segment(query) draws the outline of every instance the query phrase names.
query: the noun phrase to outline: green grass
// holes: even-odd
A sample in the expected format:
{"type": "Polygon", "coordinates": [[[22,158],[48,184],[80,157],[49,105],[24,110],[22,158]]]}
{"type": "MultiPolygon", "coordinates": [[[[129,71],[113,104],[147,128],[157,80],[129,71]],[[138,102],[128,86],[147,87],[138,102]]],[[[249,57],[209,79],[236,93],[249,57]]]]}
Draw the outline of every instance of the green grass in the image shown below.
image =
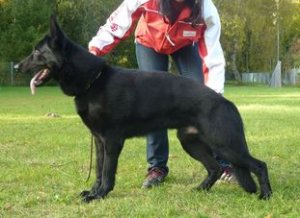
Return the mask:
{"type": "Polygon", "coordinates": [[[128,140],[120,158],[116,184],[115,188],[105,200],[101,200],[86,204],[82,203],[77,195],[83,190],[89,188],[93,181],[94,174],[89,182],[85,182],[88,173],[89,163],[90,137],[89,132],[81,122],[75,111],[72,98],[64,96],[57,87],[47,87],[38,89],[36,96],[31,96],[28,88],[20,87],[0,87],[0,217],[127,217],[282,217],[299,217],[300,211],[300,161],[299,143],[300,139],[300,88],[287,88],[275,89],[259,86],[228,86],[226,90],[226,97],[236,103],[244,119],[246,134],[250,150],[254,156],[267,162],[274,194],[272,199],[268,201],[261,201],[257,199],[258,195],[249,195],[236,185],[232,184],[217,184],[208,192],[196,192],[190,191],[202,180],[206,173],[203,167],[184,153],[175,137],[175,131],[170,131],[170,157],[169,161],[170,173],[163,186],[150,190],[144,190],[140,188],[144,178],[147,166],[145,158],[145,140],[141,138],[128,140]],[[50,112],[60,114],[60,118],[50,118],[45,115],[50,112]]]}

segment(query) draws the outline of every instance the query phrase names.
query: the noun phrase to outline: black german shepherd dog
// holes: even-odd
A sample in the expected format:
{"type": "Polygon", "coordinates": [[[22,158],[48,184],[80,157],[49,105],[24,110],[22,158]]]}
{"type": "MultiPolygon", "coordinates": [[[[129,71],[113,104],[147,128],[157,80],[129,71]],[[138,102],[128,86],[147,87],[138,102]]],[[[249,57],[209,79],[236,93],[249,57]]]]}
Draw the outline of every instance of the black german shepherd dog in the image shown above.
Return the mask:
{"type": "Polygon", "coordinates": [[[50,20],[50,33],[39,42],[32,53],[16,66],[23,72],[31,70],[37,72],[31,82],[32,89],[43,84],[51,78],[57,81],[65,95],[74,96],[77,111],[84,123],[89,129],[95,138],[96,144],[96,180],[90,191],[81,192],[82,199],[87,202],[96,199],[104,198],[114,187],[118,161],[125,139],[136,136],[141,136],[153,131],[168,128],[177,129],[177,136],[184,150],[192,157],[202,163],[208,172],[207,176],[197,189],[202,190],[209,190],[221,175],[222,171],[217,161],[213,158],[213,153],[228,161],[233,165],[235,174],[240,185],[246,192],[253,193],[257,192],[257,187],[250,173],[257,175],[260,188],[260,199],[269,199],[272,193],[267,171],[267,167],[265,163],[252,157],[249,153],[244,133],[243,124],[241,117],[235,105],[204,85],[195,82],[190,79],[168,73],[160,73],[154,72],[142,73],[138,70],[119,68],[108,65],[104,59],[92,55],[84,48],[68,39],[58,25],[54,15],[50,20]]]}

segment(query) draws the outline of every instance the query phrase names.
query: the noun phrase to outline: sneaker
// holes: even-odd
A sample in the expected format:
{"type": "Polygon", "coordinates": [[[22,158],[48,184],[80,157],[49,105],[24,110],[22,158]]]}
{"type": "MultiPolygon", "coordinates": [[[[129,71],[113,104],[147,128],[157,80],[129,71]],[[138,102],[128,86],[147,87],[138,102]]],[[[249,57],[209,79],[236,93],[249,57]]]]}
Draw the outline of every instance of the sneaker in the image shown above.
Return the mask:
{"type": "Polygon", "coordinates": [[[165,169],[158,167],[154,167],[150,169],[144,182],[142,186],[142,188],[151,188],[160,184],[163,182],[168,173],[165,169]]]}
{"type": "Polygon", "coordinates": [[[232,167],[225,167],[223,172],[221,176],[218,181],[218,182],[222,182],[233,183],[237,182],[237,180],[234,174],[233,169],[232,167]]]}

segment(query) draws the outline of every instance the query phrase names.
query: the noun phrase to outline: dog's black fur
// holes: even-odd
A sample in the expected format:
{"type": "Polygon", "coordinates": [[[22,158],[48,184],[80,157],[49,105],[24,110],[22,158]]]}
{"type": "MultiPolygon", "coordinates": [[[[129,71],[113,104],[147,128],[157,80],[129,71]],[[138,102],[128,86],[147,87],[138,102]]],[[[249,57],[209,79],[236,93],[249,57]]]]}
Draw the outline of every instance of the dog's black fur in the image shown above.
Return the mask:
{"type": "Polygon", "coordinates": [[[244,190],[250,193],[255,193],[257,189],[255,182],[251,176],[251,172],[257,176],[260,187],[260,199],[268,199],[272,193],[268,176],[267,167],[265,163],[252,157],[249,153],[245,139],[242,120],[238,111],[234,104],[205,86],[186,78],[166,73],[159,73],[155,72],[141,73],[137,70],[118,68],[110,66],[102,59],[91,54],[85,49],[68,39],[59,27],[53,15],[50,22],[50,33],[39,42],[32,54],[22,61],[18,66],[21,71],[48,69],[43,74],[39,73],[34,79],[35,86],[41,85],[50,78],[56,79],[64,93],[70,96],[75,96],[75,102],[78,114],[94,136],[96,140],[96,180],[91,190],[82,192],[83,201],[88,201],[105,197],[114,187],[118,161],[125,139],[130,137],[144,135],[152,131],[168,128],[174,128],[178,130],[177,136],[181,143],[184,150],[191,156],[202,163],[208,172],[208,176],[204,180],[197,188],[203,190],[210,189],[223,172],[211,153],[216,154],[233,165],[238,182],[244,190]]]}

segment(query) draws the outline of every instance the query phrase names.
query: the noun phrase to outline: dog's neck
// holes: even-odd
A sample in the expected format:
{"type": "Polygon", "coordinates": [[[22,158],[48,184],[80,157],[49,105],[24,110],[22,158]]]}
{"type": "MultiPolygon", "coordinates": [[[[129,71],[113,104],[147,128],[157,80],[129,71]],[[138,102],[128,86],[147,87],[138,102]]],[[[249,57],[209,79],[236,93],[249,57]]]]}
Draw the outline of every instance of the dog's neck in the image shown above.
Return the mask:
{"type": "Polygon", "coordinates": [[[63,91],[67,95],[72,96],[76,96],[81,95],[87,92],[95,82],[95,81],[101,77],[102,71],[106,64],[104,59],[95,56],[89,53],[86,49],[75,43],[70,40],[66,39],[63,57],[62,62],[60,69],[58,69],[59,73],[57,79],[63,91]]]}

